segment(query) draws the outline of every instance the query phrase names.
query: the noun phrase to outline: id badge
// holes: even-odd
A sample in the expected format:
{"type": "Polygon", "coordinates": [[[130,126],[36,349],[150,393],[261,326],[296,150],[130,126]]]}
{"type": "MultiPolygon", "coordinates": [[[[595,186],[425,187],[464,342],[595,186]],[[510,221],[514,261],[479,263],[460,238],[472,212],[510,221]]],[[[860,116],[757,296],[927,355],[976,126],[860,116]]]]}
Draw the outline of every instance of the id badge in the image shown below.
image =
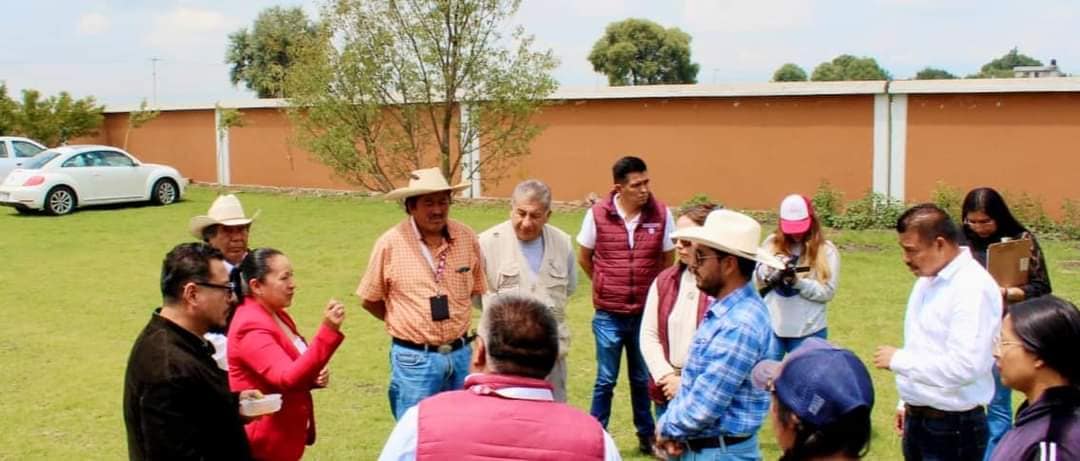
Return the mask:
{"type": "Polygon", "coordinates": [[[432,321],[440,321],[449,319],[450,315],[448,299],[447,295],[443,294],[443,295],[434,296],[429,298],[431,313],[432,321]]]}

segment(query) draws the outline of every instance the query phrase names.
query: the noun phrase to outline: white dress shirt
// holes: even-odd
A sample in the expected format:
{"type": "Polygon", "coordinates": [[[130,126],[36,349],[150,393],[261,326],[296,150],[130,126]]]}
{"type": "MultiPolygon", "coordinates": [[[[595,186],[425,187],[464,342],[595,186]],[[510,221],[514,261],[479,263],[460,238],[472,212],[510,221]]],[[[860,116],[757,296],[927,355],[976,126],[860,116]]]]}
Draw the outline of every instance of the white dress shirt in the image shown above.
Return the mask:
{"type": "Polygon", "coordinates": [[[989,403],[994,393],[994,384],[991,371],[994,360],[992,356],[993,342],[999,333],[1003,309],[998,285],[984,268],[975,261],[966,247],[961,247],[961,252],[934,277],[920,277],[916,282],[909,299],[905,318],[904,347],[895,352],[888,367],[896,373],[898,393],[903,403],[949,411],[963,411],[989,403]]]}
{"type": "MultiPolygon", "coordinates": [[[[416,457],[416,452],[418,433],[418,405],[410,408],[404,413],[393,430],[378,459],[380,461],[414,461],[416,457]]],[[[621,456],[617,447],[609,433],[605,429],[603,433],[604,445],[604,461],[621,461],[621,456]]],[[[544,398],[531,398],[535,400],[553,400],[553,396],[549,390],[544,398]]],[[[513,388],[500,390],[514,392],[513,388]]],[[[536,389],[528,389],[529,392],[536,389]]],[[[515,398],[523,398],[519,396],[515,398]]]]}

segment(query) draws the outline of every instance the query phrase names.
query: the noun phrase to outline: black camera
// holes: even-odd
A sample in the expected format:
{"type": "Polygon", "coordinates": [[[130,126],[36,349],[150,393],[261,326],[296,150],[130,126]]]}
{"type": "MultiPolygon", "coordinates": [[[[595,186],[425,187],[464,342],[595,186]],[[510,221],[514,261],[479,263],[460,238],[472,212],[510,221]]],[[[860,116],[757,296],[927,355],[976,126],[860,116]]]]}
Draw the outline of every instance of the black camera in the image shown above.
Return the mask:
{"type": "Polygon", "coordinates": [[[798,257],[783,255],[777,255],[777,258],[784,264],[784,268],[775,270],[763,279],[763,287],[759,290],[759,294],[763,296],[775,289],[790,291],[796,280],[796,274],[810,271],[809,266],[797,267],[798,257]]]}

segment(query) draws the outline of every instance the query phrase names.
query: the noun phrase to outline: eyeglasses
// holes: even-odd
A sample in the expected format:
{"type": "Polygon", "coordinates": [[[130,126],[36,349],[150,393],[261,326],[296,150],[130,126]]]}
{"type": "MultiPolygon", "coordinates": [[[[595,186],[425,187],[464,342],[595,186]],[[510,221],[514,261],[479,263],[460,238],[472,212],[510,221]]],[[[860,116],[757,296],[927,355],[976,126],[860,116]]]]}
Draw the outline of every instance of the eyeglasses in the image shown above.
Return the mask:
{"type": "Polygon", "coordinates": [[[678,239],[672,238],[671,240],[674,245],[679,246],[686,247],[690,247],[692,243],[690,241],[682,239],[678,239]]]}
{"type": "Polygon", "coordinates": [[[718,259],[722,258],[728,255],[722,254],[705,255],[701,250],[694,251],[695,260],[702,261],[700,260],[714,259],[718,259]]]}
{"type": "Polygon", "coordinates": [[[1001,354],[1003,349],[1008,346],[1022,346],[1025,344],[1020,341],[1015,341],[1005,340],[1000,336],[995,337],[993,345],[993,353],[997,355],[1001,354]]]}
{"type": "Polygon", "coordinates": [[[192,283],[194,283],[197,285],[206,287],[215,288],[225,291],[226,295],[231,295],[234,293],[235,285],[232,281],[225,284],[217,284],[201,281],[196,281],[192,283]]]}

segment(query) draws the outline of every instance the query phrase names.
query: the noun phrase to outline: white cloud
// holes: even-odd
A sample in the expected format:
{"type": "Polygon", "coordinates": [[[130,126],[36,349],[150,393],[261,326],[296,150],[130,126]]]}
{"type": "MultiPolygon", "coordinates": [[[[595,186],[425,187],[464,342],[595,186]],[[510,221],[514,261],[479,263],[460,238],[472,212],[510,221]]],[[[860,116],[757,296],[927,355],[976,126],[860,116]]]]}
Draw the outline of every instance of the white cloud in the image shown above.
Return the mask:
{"type": "Polygon", "coordinates": [[[805,25],[811,21],[814,8],[813,3],[807,0],[783,0],[761,1],[729,0],[686,0],[683,11],[683,21],[692,31],[738,32],[788,29],[805,25]]]}
{"type": "Polygon", "coordinates": [[[109,18],[100,13],[84,13],[78,20],[77,30],[80,35],[97,35],[108,31],[110,24],[109,18]]]}
{"type": "Polygon", "coordinates": [[[155,16],[152,22],[152,28],[147,37],[147,43],[151,46],[167,49],[186,48],[205,45],[208,40],[222,41],[231,24],[222,13],[214,10],[202,9],[192,7],[180,6],[167,13],[155,16]]]}

